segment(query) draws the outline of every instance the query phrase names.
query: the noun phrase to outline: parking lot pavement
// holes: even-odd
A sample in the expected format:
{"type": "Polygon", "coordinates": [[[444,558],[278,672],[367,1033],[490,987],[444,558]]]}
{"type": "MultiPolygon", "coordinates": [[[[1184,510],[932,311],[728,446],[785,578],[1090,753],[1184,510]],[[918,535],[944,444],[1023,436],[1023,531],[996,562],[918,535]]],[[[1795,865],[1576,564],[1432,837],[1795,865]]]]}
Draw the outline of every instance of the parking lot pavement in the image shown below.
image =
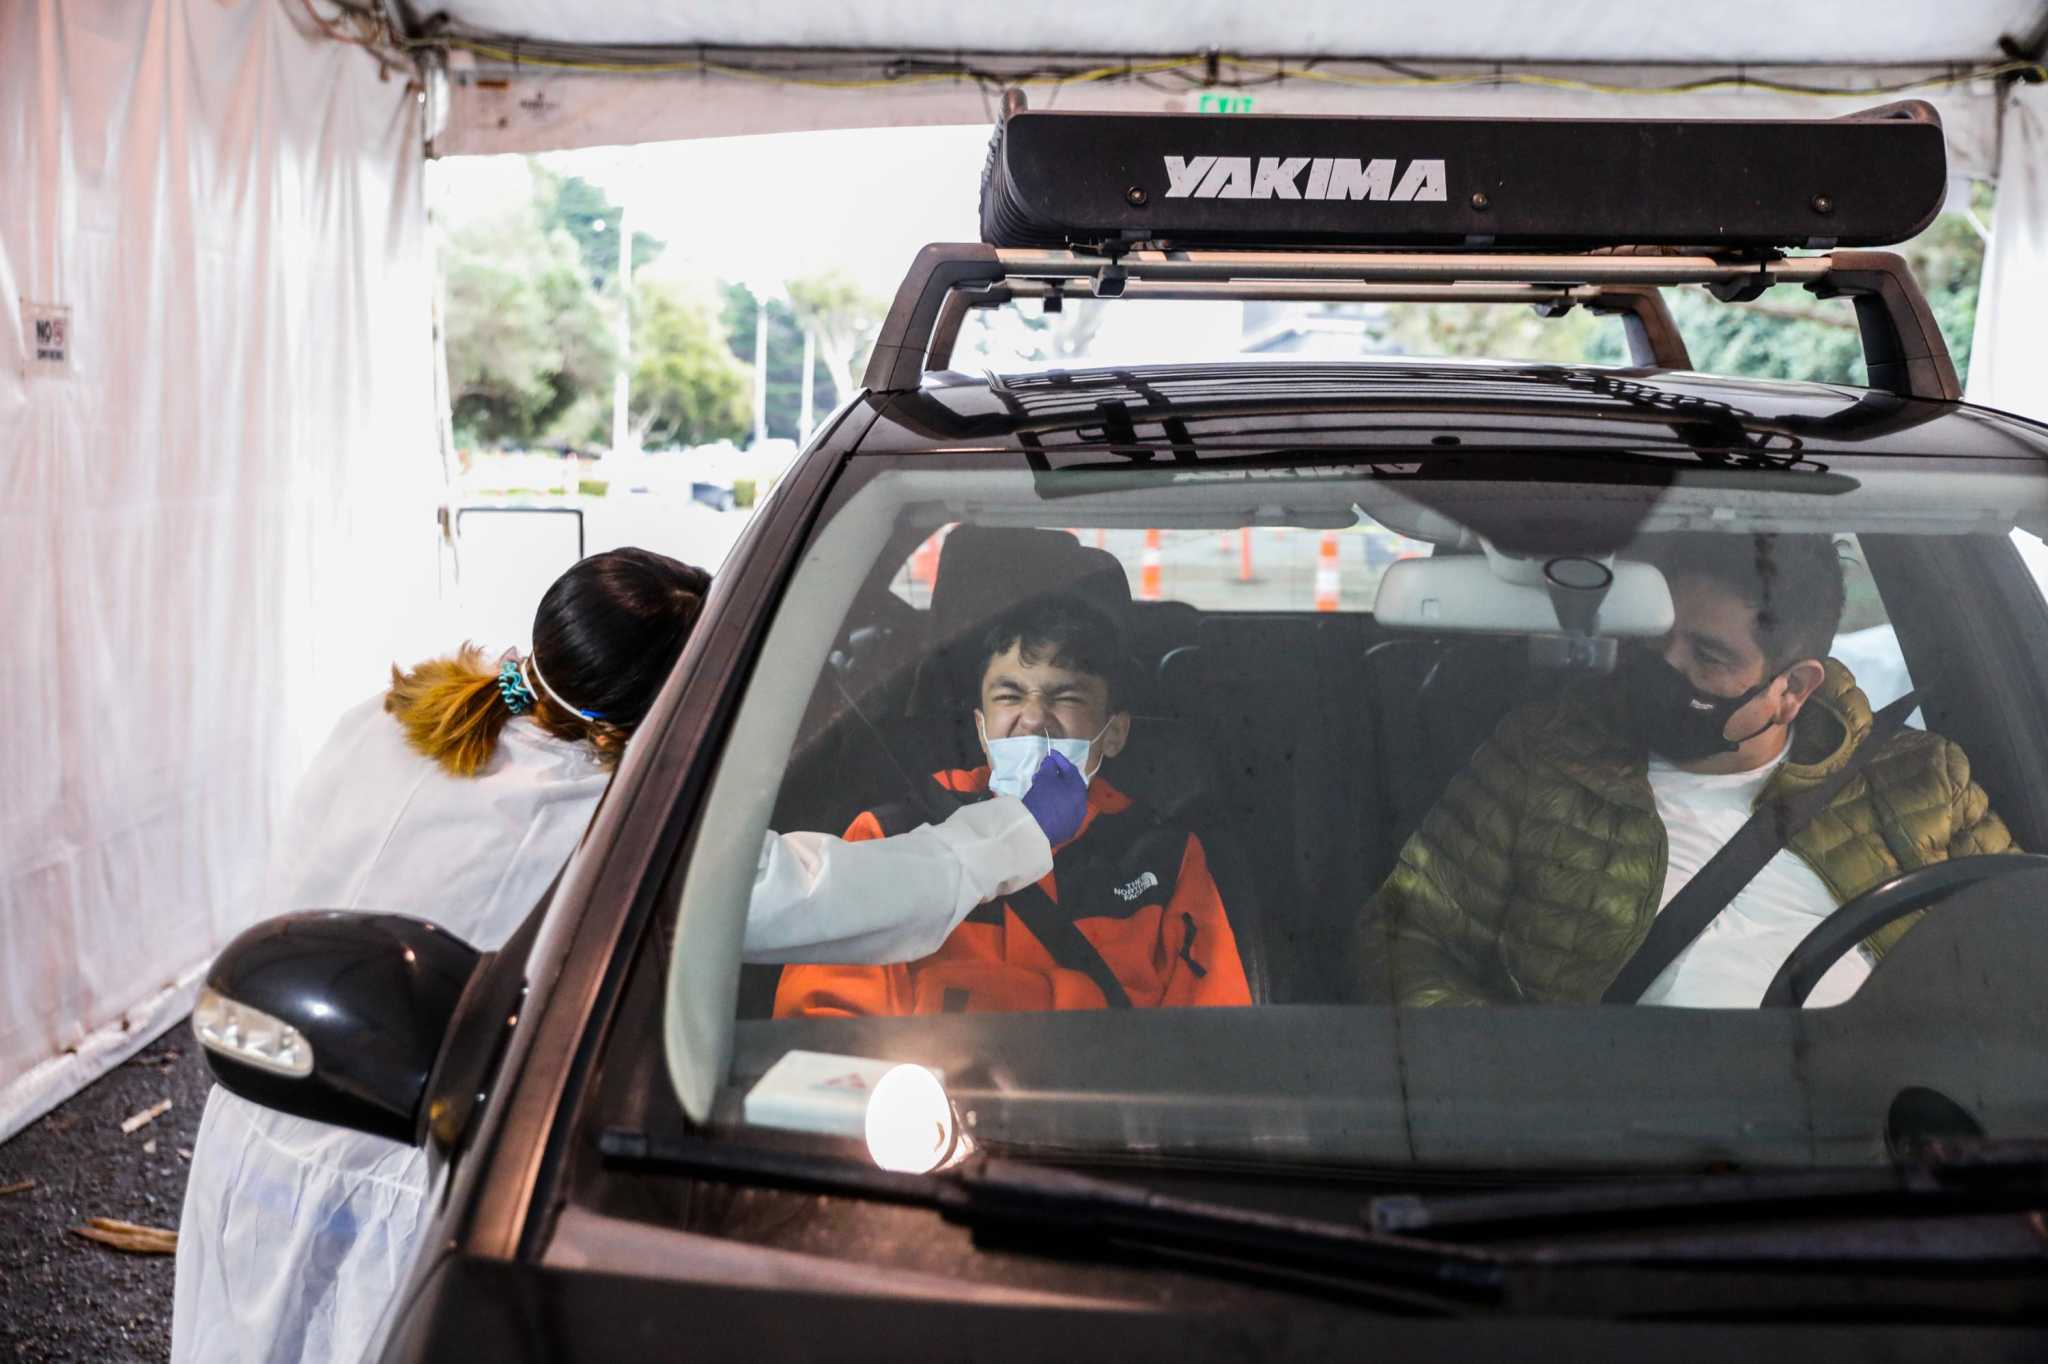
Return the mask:
{"type": "Polygon", "coordinates": [[[174,1274],[172,1256],[127,1253],[84,1239],[72,1231],[96,1216],[175,1231],[193,1142],[211,1080],[188,1028],[182,1022],[130,1060],[4,1144],[0,1144],[0,1361],[72,1361],[113,1364],[168,1358],[174,1274]],[[121,1125],[168,1099],[171,1107],[127,1133],[121,1125]]]}

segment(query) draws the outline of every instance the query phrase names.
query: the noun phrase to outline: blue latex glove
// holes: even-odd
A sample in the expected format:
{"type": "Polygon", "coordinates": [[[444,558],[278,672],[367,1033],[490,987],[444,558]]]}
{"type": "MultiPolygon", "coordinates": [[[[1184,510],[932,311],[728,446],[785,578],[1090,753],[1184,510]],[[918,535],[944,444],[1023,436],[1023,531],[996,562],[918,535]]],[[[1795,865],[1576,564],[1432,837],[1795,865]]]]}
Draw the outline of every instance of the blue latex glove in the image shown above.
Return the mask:
{"type": "Polygon", "coordinates": [[[1057,846],[1073,838],[1080,828],[1087,809],[1087,784],[1073,764],[1058,752],[1049,752],[1042,761],[1022,801],[1052,845],[1057,846]]]}

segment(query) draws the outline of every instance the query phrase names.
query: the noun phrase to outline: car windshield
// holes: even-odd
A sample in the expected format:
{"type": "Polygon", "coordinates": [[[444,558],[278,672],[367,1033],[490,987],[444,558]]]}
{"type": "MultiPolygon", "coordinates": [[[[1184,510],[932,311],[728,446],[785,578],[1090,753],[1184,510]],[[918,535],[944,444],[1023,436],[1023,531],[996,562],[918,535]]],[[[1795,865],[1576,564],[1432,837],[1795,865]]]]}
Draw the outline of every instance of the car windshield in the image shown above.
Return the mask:
{"type": "Polygon", "coordinates": [[[666,1042],[682,1106],[740,1139],[789,1121],[762,1078],[794,1052],[928,1067],[981,1147],[1022,1153],[1392,1168],[1591,1169],[1865,1164],[1884,1161],[1886,1113],[1904,1089],[1935,1089],[1996,1137],[2048,1137],[2048,1089],[2036,1061],[2048,933],[2026,849],[2048,847],[2041,734],[2048,637],[2041,587],[2048,478],[2012,425],[1953,408],[1922,421],[1825,422],[1874,407],[1864,394],[1809,392],[1822,426],[1701,441],[1660,401],[1642,431],[1597,431],[1589,414],[1367,417],[1334,400],[1283,424],[1197,411],[1153,448],[1103,406],[1025,437],[942,442],[938,409],[875,434],[848,462],[782,593],[731,727],[676,908],[666,1042]],[[740,966],[737,929],[766,830],[890,837],[1039,782],[1050,750],[1091,778],[1079,832],[1059,846],[1051,876],[980,905],[931,953],[909,963],[740,966]],[[1781,827],[1744,875],[1709,864],[1761,808],[1781,827]],[[1649,929],[1696,882],[1705,926],[1660,949],[1649,929]],[[1829,951],[1821,928],[1875,903],[1882,912],[1829,951]]]}

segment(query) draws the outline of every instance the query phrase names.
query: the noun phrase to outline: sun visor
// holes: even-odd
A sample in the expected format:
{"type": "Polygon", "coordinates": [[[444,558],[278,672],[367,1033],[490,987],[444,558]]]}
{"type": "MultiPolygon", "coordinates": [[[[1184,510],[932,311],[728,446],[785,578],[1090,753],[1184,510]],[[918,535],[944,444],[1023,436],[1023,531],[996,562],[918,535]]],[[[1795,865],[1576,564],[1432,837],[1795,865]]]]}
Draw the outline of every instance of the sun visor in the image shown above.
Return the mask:
{"type": "Polygon", "coordinates": [[[1015,110],[998,125],[982,187],[982,241],[1003,248],[1111,247],[1123,243],[1257,247],[1525,247],[1589,249],[1612,245],[1811,248],[1892,244],[1913,237],[1935,219],[1947,191],[1946,149],[1938,116],[1929,104],[1911,100],[1832,120],[1581,120],[1124,114],[1015,110]]]}

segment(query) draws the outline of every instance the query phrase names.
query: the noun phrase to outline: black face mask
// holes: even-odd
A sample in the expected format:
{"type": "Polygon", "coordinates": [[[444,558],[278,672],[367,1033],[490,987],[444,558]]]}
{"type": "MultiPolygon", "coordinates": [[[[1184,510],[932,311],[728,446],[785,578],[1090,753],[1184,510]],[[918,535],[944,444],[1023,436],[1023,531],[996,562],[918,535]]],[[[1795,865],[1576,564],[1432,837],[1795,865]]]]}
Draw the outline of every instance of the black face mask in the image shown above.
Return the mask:
{"type": "Polygon", "coordinates": [[[1764,692],[1778,677],[1775,673],[1736,697],[1723,697],[1698,690],[1684,675],[1651,649],[1629,650],[1624,672],[1637,727],[1653,753],[1675,764],[1691,763],[1735,750],[1775,726],[1774,719],[1748,735],[1733,740],[1724,736],[1725,727],[1733,715],[1764,692]]]}

